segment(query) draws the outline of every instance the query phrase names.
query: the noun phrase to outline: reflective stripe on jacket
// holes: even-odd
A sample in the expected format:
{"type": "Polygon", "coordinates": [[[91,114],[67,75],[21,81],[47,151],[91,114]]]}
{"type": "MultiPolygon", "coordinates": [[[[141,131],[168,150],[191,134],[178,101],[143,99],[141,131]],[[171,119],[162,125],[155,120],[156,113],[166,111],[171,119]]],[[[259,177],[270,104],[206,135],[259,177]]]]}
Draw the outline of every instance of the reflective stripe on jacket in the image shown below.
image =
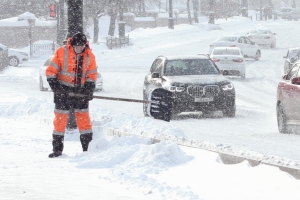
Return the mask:
{"type": "Polygon", "coordinates": [[[76,83],[77,77],[77,57],[72,46],[70,44],[70,38],[69,38],[66,45],[59,47],[54,54],[52,60],[46,70],[47,79],[52,78],[57,78],[60,84],[71,87],[75,87],[79,85],[83,86],[87,82],[96,82],[97,78],[97,68],[94,54],[91,51],[87,42],[84,52],[80,54],[83,58],[81,74],[81,83],[76,83]]]}

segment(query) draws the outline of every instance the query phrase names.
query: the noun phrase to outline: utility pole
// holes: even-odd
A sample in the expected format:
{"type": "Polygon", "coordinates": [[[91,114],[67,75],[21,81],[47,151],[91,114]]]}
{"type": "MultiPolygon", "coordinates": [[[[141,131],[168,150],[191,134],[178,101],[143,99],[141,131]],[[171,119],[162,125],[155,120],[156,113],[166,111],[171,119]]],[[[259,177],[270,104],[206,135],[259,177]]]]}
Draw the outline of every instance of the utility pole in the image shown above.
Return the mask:
{"type": "Polygon", "coordinates": [[[173,29],[174,29],[174,21],[173,14],[173,10],[172,3],[173,5],[172,1],[174,0],[169,0],[169,13],[168,24],[168,28],[173,29]]]}
{"type": "Polygon", "coordinates": [[[57,44],[61,45],[59,46],[63,45],[63,41],[66,39],[65,22],[64,6],[65,0],[58,0],[57,7],[58,7],[57,20],[57,44]]]}
{"type": "MultiPolygon", "coordinates": [[[[67,0],[68,12],[68,29],[67,38],[71,37],[75,34],[79,32],[83,33],[83,0],[67,0]]],[[[69,129],[75,129],[77,128],[77,124],[76,123],[74,109],[70,109],[69,117],[67,125],[68,130],[69,129]]]]}
{"type": "Polygon", "coordinates": [[[260,21],[262,21],[262,0],[260,0],[260,21]]]}
{"type": "Polygon", "coordinates": [[[67,0],[68,12],[68,30],[67,37],[70,37],[79,32],[83,33],[83,0],[67,0]]]}

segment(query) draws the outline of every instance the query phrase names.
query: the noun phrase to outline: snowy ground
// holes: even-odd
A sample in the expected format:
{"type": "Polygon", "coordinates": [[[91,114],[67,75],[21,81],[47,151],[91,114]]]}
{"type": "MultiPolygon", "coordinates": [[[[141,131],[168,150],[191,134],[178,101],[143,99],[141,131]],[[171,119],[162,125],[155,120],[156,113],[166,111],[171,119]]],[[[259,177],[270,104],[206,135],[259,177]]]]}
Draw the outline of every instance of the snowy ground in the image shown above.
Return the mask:
{"type": "MultiPolygon", "coordinates": [[[[174,31],[165,27],[150,29],[137,29],[130,32],[131,46],[109,51],[104,44],[92,45],[100,71],[104,78],[104,91],[95,93],[95,95],[142,99],[142,90],[143,80],[153,61],[159,55],[172,55],[207,53],[210,43],[218,37],[225,34],[244,34],[254,27],[267,27],[276,33],[277,45],[275,49],[262,48],[262,57],[260,61],[247,60],[246,80],[231,79],[236,87],[237,99],[237,112],[235,118],[224,118],[217,113],[211,117],[183,117],[170,123],[143,117],[142,104],[100,100],[92,100],[90,107],[90,111],[94,126],[94,139],[87,153],[81,153],[78,131],[74,131],[66,134],[64,155],[57,159],[47,158],[52,149],[51,142],[53,111],[52,92],[39,92],[38,87],[38,70],[47,57],[33,58],[28,62],[16,68],[10,67],[0,73],[0,125],[0,152],[0,193],[1,199],[121,199],[175,199],[234,200],[299,199],[300,193],[299,189],[300,181],[274,167],[263,165],[252,167],[246,162],[234,165],[224,165],[216,153],[180,146],[170,141],[151,145],[148,140],[135,136],[118,138],[105,136],[105,128],[112,128],[138,135],[142,133],[150,137],[160,135],[173,135],[248,151],[267,156],[276,156],[295,161],[300,161],[299,135],[295,134],[288,135],[278,134],[275,109],[277,84],[283,74],[283,57],[288,49],[299,44],[300,21],[269,21],[258,22],[236,16],[227,21],[221,19],[216,21],[217,25],[211,27],[203,19],[201,24],[175,26],[174,31]]],[[[107,20],[101,19],[103,28],[107,20]]]]}

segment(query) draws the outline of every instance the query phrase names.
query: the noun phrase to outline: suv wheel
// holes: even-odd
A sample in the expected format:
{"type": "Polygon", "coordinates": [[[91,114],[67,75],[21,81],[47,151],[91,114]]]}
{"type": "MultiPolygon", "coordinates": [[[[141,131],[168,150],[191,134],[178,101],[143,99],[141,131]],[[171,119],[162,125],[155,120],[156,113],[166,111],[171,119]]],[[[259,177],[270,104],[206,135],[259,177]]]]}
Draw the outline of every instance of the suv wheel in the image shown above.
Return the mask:
{"type": "Polygon", "coordinates": [[[19,60],[15,57],[9,57],[9,65],[14,66],[12,67],[17,67],[19,63],[19,60]]]}
{"type": "Polygon", "coordinates": [[[284,112],[284,110],[280,103],[277,106],[277,117],[278,129],[280,133],[287,133],[288,131],[288,127],[286,121],[286,116],[284,112]]]}
{"type": "Polygon", "coordinates": [[[226,108],[227,109],[222,110],[223,115],[224,117],[228,117],[232,118],[235,117],[236,108],[235,103],[234,105],[226,108]]]}
{"type": "Polygon", "coordinates": [[[254,58],[256,61],[260,59],[261,55],[260,51],[258,50],[256,53],[255,57],[254,58]]]}

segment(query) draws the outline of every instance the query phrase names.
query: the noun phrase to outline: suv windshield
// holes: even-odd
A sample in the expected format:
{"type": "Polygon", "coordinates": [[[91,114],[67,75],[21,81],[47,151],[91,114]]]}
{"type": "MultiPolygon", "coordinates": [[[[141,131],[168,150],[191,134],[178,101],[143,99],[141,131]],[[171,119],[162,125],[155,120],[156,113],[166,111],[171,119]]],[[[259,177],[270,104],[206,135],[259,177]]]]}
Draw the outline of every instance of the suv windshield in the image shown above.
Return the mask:
{"type": "Polygon", "coordinates": [[[297,58],[300,51],[300,50],[292,50],[291,52],[290,50],[289,57],[289,58],[293,58],[296,59],[297,58]]]}
{"type": "Polygon", "coordinates": [[[164,70],[164,75],[167,76],[172,76],[191,75],[202,75],[215,74],[219,74],[219,72],[212,61],[207,59],[186,59],[182,60],[171,60],[166,62],[164,70]]]}

